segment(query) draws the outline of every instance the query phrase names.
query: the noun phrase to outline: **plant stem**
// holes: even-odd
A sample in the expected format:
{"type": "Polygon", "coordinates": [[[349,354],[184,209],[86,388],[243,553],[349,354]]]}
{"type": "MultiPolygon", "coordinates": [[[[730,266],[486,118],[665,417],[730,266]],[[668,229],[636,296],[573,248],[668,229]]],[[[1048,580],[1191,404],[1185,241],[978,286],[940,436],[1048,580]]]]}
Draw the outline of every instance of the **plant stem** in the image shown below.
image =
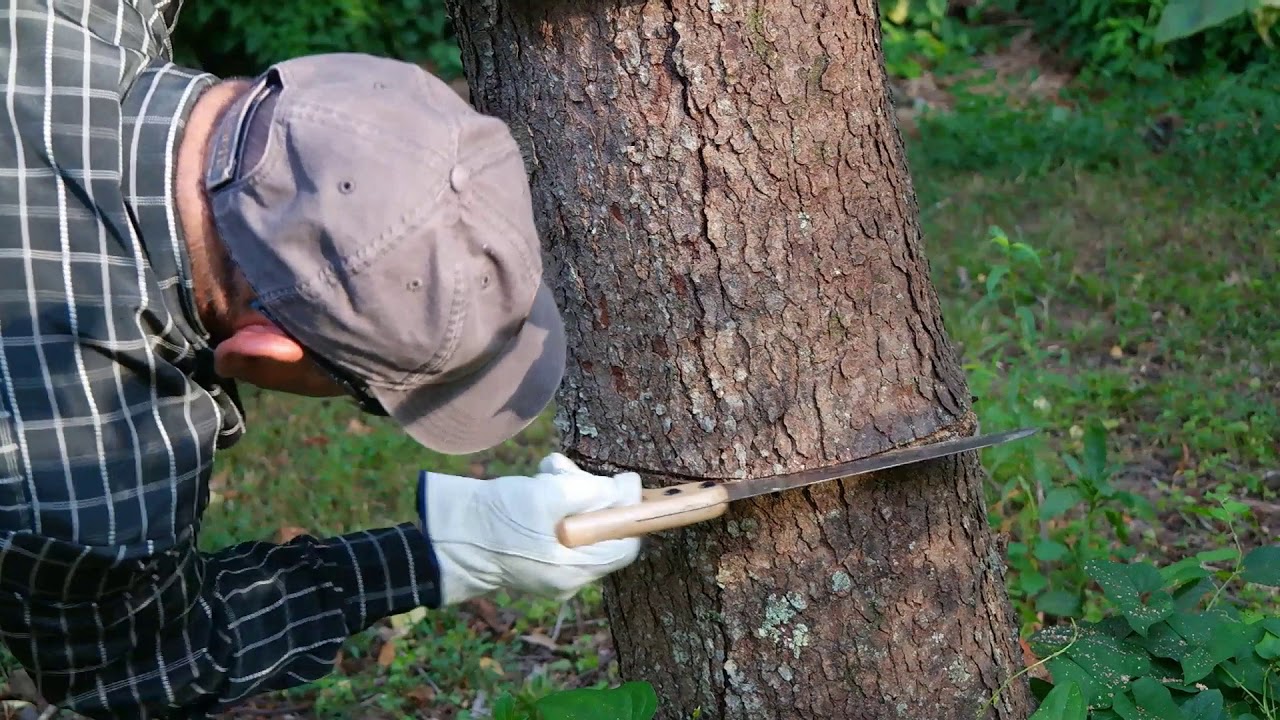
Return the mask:
{"type": "MultiPolygon", "coordinates": [[[[1206,606],[1206,610],[1212,609],[1219,599],[1220,595],[1231,582],[1238,577],[1243,568],[1243,563],[1244,551],[1241,544],[1233,523],[1227,515],[1227,524],[1233,538],[1233,542],[1237,550],[1235,565],[1232,572],[1224,582],[1218,586],[1214,594],[1206,606]]],[[[1219,504],[1225,511],[1225,506],[1220,499],[1219,504]]]]}
{"type": "Polygon", "coordinates": [[[1079,630],[1073,618],[1070,622],[1074,632],[1071,641],[1057,651],[1031,665],[1024,668],[1007,679],[978,712],[976,717],[980,719],[985,711],[994,704],[1006,687],[1020,676],[1046,663],[1070,649],[1079,638],[1079,630]]]}

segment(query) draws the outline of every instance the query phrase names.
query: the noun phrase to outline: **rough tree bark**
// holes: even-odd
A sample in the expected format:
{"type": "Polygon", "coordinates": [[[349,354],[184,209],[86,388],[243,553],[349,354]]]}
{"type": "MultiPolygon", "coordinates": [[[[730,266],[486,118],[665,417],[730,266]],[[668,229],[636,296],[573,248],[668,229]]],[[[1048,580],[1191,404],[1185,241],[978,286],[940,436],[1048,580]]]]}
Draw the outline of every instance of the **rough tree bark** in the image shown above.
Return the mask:
{"type": "MultiPolygon", "coordinates": [[[[569,325],[571,357],[556,417],[567,453],[597,473],[635,468],[655,486],[708,477],[746,477],[813,467],[976,430],[965,379],[944,330],[921,241],[915,197],[888,94],[874,0],[803,3],[779,0],[451,2],[474,105],[509,121],[524,147],[553,284],[569,325]]],[[[703,718],[972,718],[1022,664],[1004,586],[1001,552],[985,521],[981,464],[973,454],[739,504],[722,520],[650,538],[640,561],[607,581],[606,600],[622,673],[655,684],[663,718],[687,718],[699,707],[703,718]]],[[[1029,693],[1015,681],[986,716],[1021,720],[1028,715],[1029,693]]]]}

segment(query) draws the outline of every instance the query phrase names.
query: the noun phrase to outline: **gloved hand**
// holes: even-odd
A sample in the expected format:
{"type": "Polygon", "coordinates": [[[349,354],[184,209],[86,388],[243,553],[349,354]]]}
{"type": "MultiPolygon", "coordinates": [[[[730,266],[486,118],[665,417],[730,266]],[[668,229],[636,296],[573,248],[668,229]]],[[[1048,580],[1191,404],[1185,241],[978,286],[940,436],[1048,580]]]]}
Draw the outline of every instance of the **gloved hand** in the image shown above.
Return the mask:
{"type": "Polygon", "coordinates": [[[641,544],[638,538],[611,540],[576,548],[561,546],[555,535],[556,524],[567,515],[641,502],[642,485],[639,476],[630,472],[611,477],[588,474],[563,455],[554,452],[543,459],[534,477],[507,476],[486,480],[422,471],[418,488],[418,509],[424,534],[435,550],[440,566],[442,606],[449,606],[502,587],[560,600],[568,599],[584,586],[635,561],[641,544]]]}

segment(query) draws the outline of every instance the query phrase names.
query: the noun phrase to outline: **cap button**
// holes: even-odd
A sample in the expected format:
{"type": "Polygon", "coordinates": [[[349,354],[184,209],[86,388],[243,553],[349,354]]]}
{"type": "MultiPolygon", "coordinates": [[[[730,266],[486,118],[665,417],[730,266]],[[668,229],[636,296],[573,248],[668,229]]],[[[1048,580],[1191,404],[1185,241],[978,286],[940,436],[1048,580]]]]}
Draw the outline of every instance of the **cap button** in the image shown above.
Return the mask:
{"type": "Polygon", "coordinates": [[[450,182],[452,187],[455,192],[462,192],[469,177],[469,173],[465,167],[461,165],[455,165],[450,172],[450,182]]]}

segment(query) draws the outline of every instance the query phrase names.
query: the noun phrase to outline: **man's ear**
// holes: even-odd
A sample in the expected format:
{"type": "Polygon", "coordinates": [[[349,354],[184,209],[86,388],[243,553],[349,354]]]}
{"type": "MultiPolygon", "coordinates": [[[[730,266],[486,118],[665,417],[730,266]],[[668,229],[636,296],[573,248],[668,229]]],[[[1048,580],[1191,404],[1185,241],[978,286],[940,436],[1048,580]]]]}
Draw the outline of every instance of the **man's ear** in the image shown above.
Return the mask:
{"type": "Polygon", "coordinates": [[[220,376],[252,382],[265,372],[279,371],[297,367],[304,358],[303,348],[270,323],[255,323],[239,327],[230,337],[219,343],[215,350],[215,370],[220,376]]]}
{"type": "Polygon", "coordinates": [[[343,394],[343,389],[307,358],[302,347],[269,322],[262,320],[241,325],[234,333],[215,348],[215,371],[221,377],[244,382],[266,389],[313,397],[331,397],[343,394]]]}

